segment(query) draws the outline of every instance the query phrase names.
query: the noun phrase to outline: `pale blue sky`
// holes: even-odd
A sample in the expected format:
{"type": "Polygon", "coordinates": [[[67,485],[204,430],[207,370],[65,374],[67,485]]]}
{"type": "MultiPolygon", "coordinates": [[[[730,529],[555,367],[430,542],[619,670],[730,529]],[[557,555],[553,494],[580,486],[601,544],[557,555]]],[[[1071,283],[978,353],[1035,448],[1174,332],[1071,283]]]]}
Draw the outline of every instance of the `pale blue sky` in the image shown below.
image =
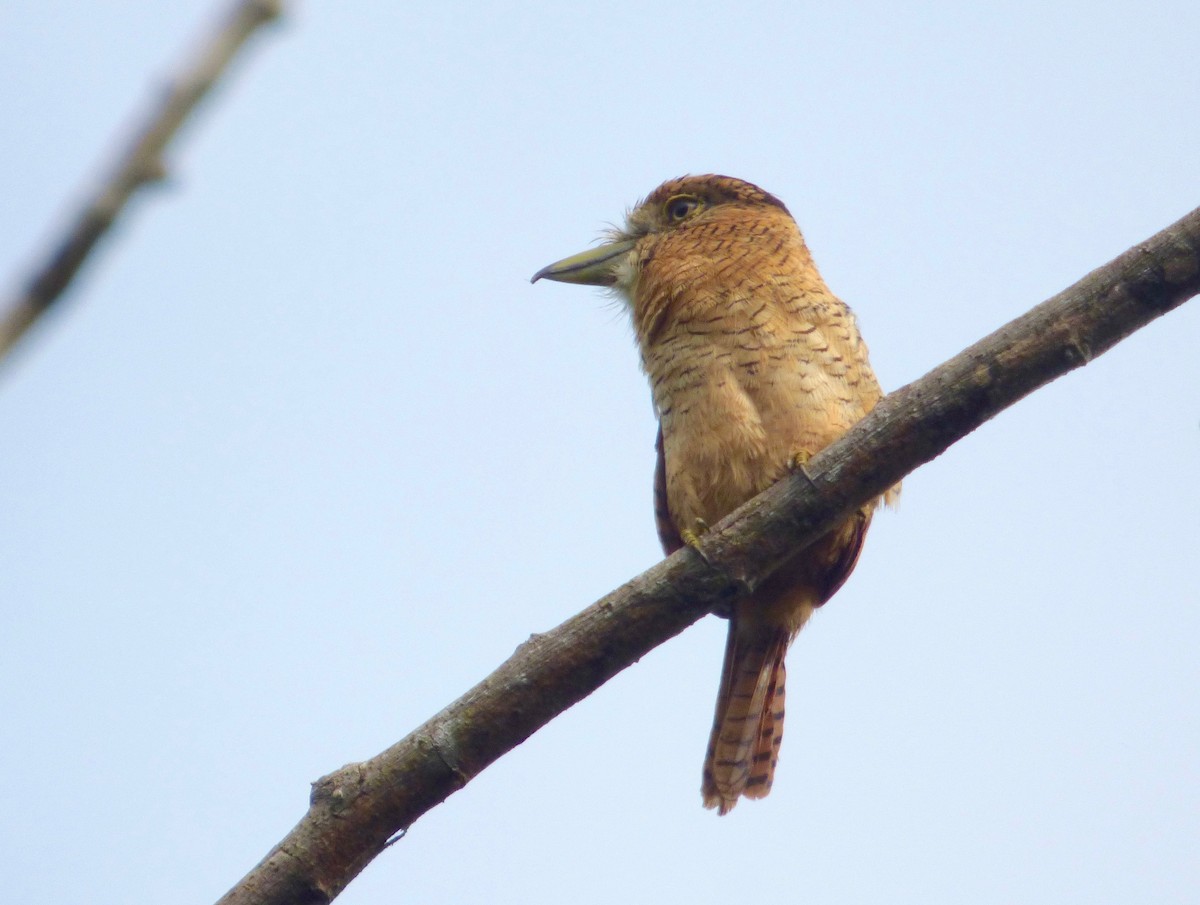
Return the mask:
{"type": "MultiPolygon", "coordinates": [[[[895,4],[400,4],[305,2],[245,58],[172,155],[172,184],[141,200],[77,285],[68,307],[40,327],[0,375],[0,714],[4,727],[0,853],[11,902],[212,902],[304,814],[310,780],[392,743],[498,665],[530,632],[548,629],[659,558],[649,502],[654,420],[624,314],[596,291],[527,282],[538,267],[581,248],[664,178],[715,170],[755,181],[790,205],[830,285],[856,309],[883,385],[894,389],[1200,204],[1200,8],[1195,3],[895,4]]],[[[724,625],[711,618],[644,659],[430,813],[347,890],[342,903],[727,903],[755,899],[832,903],[1189,902],[1200,884],[1200,574],[1200,307],[1194,302],[1002,416],[908,479],[901,511],[879,517],[856,575],[799,639],[789,660],[789,728],[773,795],[720,819],[699,807],[699,773],[720,666],[724,625]]],[[[211,0],[94,2],[8,0],[0,9],[3,203],[0,208],[0,282],[10,287],[217,7],[211,0]]]]}

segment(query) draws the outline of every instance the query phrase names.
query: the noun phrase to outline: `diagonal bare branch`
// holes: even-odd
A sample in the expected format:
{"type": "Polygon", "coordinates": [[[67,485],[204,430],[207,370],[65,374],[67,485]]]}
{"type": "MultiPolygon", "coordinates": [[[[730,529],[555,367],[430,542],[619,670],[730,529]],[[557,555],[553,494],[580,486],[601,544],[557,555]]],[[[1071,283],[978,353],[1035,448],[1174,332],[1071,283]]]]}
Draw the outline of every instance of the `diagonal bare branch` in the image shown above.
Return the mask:
{"type": "Polygon", "coordinates": [[[752,590],[779,564],[851,512],[1027,394],[1102,354],[1126,336],[1200,292],[1200,213],[1200,208],[887,398],[848,435],[813,458],[803,473],[784,479],[730,515],[703,536],[700,555],[688,547],[640,575],[552,631],[530,638],[495,672],[391,748],[366,761],[348,765],[314,783],[309,811],[264,860],[220,900],[221,905],[328,903],[403,830],[545,724],[625,668],[717,606],[752,590]]]}
{"type": "Polygon", "coordinates": [[[16,343],[36,321],[60,299],[96,245],[121,215],[131,197],[141,188],[165,178],[164,150],[201,100],[207,95],[239,50],[261,26],[282,14],[283,0],[236,0],[150,111],[109,174],[79,208],[64,233],[9,301],[0,306],[0,360],[4,359],[16,343]]]}

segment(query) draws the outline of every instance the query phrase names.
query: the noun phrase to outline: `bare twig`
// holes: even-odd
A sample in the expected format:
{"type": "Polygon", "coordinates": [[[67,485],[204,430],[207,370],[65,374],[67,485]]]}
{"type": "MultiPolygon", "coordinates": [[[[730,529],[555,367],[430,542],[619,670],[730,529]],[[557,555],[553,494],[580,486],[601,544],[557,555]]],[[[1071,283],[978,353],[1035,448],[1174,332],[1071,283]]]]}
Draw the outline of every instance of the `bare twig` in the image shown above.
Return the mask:
{"type": "Polygon", "coordinates": [[[400,832],[558,714],[587,696],[605,681],[715,607],[753,590],[780,563],[852,511],[1030,392],[1098,356],[1131,333],[1200,292],[1200,208],[888,398],[846,436],[806,463],[808,475],[785,478],[704,534],[701,555],[686,547],[550,632],[529,638],[499,669],[400,742],[368,761],[349,765],[314,783],[310,809],[297,826],[221,901],[222,905],[328,903],[400,832]]]}
{"type": "Polygon", "coordinates": [[[100,238],[109,230],[138,188],[161,180],[167,174],[162,153],[201,99],[205,97],[241,47],[260,26],[280,16],[283,0],[237,0],[161,97],[97,191],[83,203],[63,235],[0,313],[0,360],[5,358],[15,343],[61,297],[100,238]]]}

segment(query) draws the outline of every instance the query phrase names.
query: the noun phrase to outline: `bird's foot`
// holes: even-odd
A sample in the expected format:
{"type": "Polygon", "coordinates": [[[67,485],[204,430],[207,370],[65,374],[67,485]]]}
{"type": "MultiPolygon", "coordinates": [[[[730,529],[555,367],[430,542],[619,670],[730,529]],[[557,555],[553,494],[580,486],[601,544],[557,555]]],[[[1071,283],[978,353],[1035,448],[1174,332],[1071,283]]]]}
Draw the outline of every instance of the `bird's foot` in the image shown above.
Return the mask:
{"type": "Polygon", "coordinates": [[[788,466],[790,470],[803,470],[804,466],[812,459],[812,453],[807,450],[794,450],[790,455],[788,459],[788,466]]]}
{"type": "MultiPolygon", "coordinates": [[[[692,521],[692,527],[680,530],[680,536],[686,546],[693,550],[710,568],[714,564],[700,547],[700,537],[709,530],[709,526],[705,520],[697,518],[692,521]]],[[[734,607],[733,603],[726,601],[717,603],[712,610],[713,614],[725,619],[732,618],[734,607]]]]}
{"type": "Polygon", "coordinates": [[[787,462],[788,470],[792,472],[798,472],[803,475],[810,485],[815,488],[815,483],[812,476],[807,468],[807,463],[812,459],[813,454],[807,450],[795,450],[790,455],[787,462]]]}
{"type": "Polygon", "coordinates": [[[680,530],[680,537],[686,545],[694,550],[708,563],[708,559],[700,547],[700,536],[709,530],[709,526],[703,519],[697,518],[693,520],[693,526],[689,528],[684,528],[680,530]]]}

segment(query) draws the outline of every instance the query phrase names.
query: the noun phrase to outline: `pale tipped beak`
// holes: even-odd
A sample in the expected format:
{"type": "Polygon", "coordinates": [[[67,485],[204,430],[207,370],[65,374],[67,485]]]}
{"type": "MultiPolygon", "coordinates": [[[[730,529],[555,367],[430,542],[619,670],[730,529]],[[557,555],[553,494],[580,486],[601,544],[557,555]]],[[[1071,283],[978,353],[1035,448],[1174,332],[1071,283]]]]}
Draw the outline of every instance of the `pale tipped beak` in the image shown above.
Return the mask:
{"type": "Polygon", "coordinates": [[[531,283],[543,278],[568,283],[602,286],[611,286],[617,281],[616,270],[621,258],[631,251],[635,243],[635,239],[618,239],[556,262],[541,269],[531,279],[531,283]]]}

